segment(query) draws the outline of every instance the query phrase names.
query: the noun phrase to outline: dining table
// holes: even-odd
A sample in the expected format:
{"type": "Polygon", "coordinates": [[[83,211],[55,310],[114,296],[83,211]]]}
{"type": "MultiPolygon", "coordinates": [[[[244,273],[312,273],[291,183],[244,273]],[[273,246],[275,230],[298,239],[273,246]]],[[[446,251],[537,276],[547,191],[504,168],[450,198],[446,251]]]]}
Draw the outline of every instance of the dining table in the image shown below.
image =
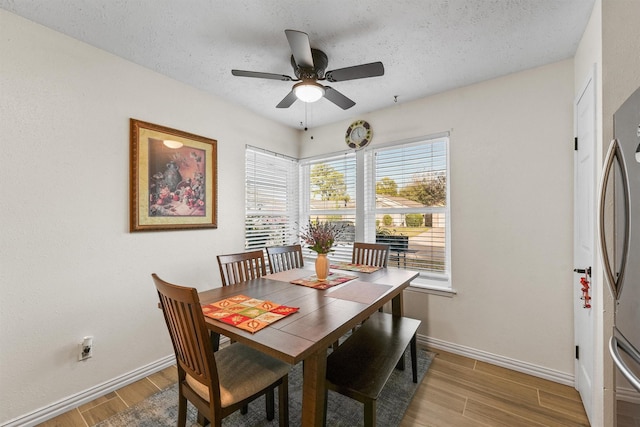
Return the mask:
{"type": "Polygon", "coordinates": [[[313,264],[300,268],[276,273],[228,286],[219,287],[199,292],[200,303],[204,305],[240,295],[297,308],[296,312],[272,323],[254,333],[209,317],[205,317],[208,329],[244,344],[292,365],[303,362],[302,427],[322,426],[324,414],[326,362],[329,347],[390,301],[392,314],[403,316],[403,291],[419,273],[415,271],[390,267],[371,272],[337,270],[332,267],[331,272],[342,277],[351,276],[352,280],[324,289],[290,283],[299,279],[313,278],[313,264]]]}

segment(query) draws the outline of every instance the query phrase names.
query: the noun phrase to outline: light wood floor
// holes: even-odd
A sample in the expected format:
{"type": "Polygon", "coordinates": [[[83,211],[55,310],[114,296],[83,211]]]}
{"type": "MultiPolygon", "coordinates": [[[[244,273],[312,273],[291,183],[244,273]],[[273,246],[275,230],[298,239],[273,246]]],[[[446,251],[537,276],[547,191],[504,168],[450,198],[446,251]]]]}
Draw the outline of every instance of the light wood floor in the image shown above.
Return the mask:
{"type": "MultiPolygon", "coordinates": [[[[589,425],[578,392],[573,388],[439,350],[433,350],[437,355],[427,373],[405,415],[400,427],[411,427],[522,426],[558,426],[564,427],[589,425]]],[[[90,427],[176,382],[176,367],[170,367],[44,423],[39,426],[90,427]]],[[[630,419],[630,426],[640,426],[640,416],[630,419]]],[[[638,414],[638,407],[629,409],[630,413],[638,414]]]]}

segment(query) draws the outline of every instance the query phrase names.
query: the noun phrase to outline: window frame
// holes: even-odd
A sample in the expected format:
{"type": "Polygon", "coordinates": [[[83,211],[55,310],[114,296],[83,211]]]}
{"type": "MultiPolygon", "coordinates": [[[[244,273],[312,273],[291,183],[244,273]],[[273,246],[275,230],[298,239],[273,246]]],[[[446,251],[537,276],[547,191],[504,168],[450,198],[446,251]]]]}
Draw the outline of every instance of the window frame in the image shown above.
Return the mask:
{"type": "MultiPolygon", "coordinates": [[[[357,168],[359,163],[357,155],[351,150],[343,150],[345,151],[336,152],[323,155],[310,157],[299,160],[300,176],[299,198],[300,202],[300,223],[305,224],[319,216],[327,215],[352,216],[355,224],[355,229],[354,240],[349,239],[336,245],[332,254],[332,259],[339,261],[343,261],[350,262],[353,248],[353,241],[357,240],[358,194],[358,179],[357,168]],[[311,209],[311,169],[314,165],[324,163],[338,162],[342,160],[345,161],[353,161],[356,168],[355,179],[354,198],[355,208],[351,209],[311,209]]],[[[303,256],[311,260],[315,260],[316,254],[303,248],[303,256]]]]}
{"type": "MultiPolygon", "coordinates": [[[[442,207],[430,207],[424,208],[424,213],[445,213],[445,247],[444,254],[445,270],[442,274],[432,272],[420,271],[420,276],[411,283],[411,287],[424,289],[447,295],[455,293],[452,287],[451,246],[451,207],[450,132],[443,132],[434,134],[367,147],[362,152],[364,166],[363,177],[364,195],[365,205],[363,209],[363,214],[368,216],[365,222],[366,226],[364,230],[364,241],[375,242],[376,229],[375,224],[376,213],[387,211],[376,207],[376,167],[375,156],[377,152],[404,146],[418,145],[422,143],[437,142],[441,141],[445,144],[446,156],[446,170],[445,174],[446,184],[446,205],[442,207]]],[[[393,213],[414,213],[417,209],[411,208],[396,209],[393,213]]]]}
{"type": "MultiPolygon", "coordinates": [[[[446,207],[425,207],[424,211],[445,213],[445,269],[443,273],[420,271],[420,276],[410,284],[416,290],[448,296],[452,296],[455,292],[452,287],[451,242],[451,200],[450,137],[449,132],[435,134],[372,146],[357,151],[347,150],[300,159],[296,159],[247,145],[245,150],[252,150],[275,157],[285,158],[296,163],[297,176],[295,192],[297,196],[297,208],[292,220],[297,226],[295,238],[299,241],[300,226],[306,224],[315,213],[310,209],[311,192],[310,173],[311,165],[348,156],[354,156],[356,169],[355,174],[355,211],[353,212],[355,225],[355,241],[375,242],[376,227],[375,223],[376,211],[376,184],[375,153],[385,150],[422,143],[441,141],[445,143],[446,157],[446,207]]],[[[352,243],[342,245],[336,252],[337,259],[351,260],[347,255],[352,247],[352,243]]],[[[350,210],[328,210],[321,210],[318,214],[339,215],[351,214],[350,210]]],[[[416,208],[401,208],[394,213],[415,213],[416,208]]],[[[313,252],[304,249],[303,254],[306,259],[314,259],[313,252]]],[[[246,209],[246,217],[250,214],[251,210],[246,209]]],[[[245,220],[245,243],[247,229],[245,220]]],[[[244,178],[247,179],[247,171],[244,178]]]]}
{"type": "Polygon", "coordinates": [[[245,250],[261,249],[273,245],[287,245],[298,241],[299,195],[299,164],[297,159],[252,146],[245,145],[245,250]],[[268,186],[273,192],[271,197],[280,201],[283,196],[285,200],[281,203],[273,203],[264,210],[259,198],[260,187],[268,186]],[[262,224],[266,236],[255,233],[255,222],[250,223],[250,217],[267,217],[266,224],[262,224]],[[261,182],[256,178],[261,174],[271,176],[278,170],[282,171],[270,185],[261,182]],[[283,181],[287,181],[279,186],[275,184],[283,181]],[[252,203],[249,202],[253,195],[252,203]],[[273,167],[267,167],[270,163],[273,167]],[[282,228],[277,226],[283,224],[282,228]]]}

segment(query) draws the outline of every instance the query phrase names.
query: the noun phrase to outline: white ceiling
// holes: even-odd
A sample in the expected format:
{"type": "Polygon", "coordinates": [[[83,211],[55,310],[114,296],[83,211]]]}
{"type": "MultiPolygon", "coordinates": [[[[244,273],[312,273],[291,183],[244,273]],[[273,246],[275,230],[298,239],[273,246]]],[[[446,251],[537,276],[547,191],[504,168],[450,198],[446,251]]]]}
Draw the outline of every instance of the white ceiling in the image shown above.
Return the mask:
{"type": "Polygon", "coordinates": [[[263,116],[295,128],[317,126],[360,116],[368,112],[393,105],[395,95],[401,103],[470,84],[572,57],[589,18],[595,0],[330,0],[326,1],[290,0],[0,0],[0,7],[233,103],[241,105],[263,116]],[[378,61],[384,64],[385,76],[332,83],[332,87],[356,102],[354,107],[345,111],[323,98],[312,105],[296,101],[289,109],[275,109],[276,104],[291,90],[293,82],[231,76],[231,68],[294,76],[290,63],[290,50],[284,32],[285,28],[308,32],[312,47],[324,51],[329,57],[329,70],[378,61]]]}

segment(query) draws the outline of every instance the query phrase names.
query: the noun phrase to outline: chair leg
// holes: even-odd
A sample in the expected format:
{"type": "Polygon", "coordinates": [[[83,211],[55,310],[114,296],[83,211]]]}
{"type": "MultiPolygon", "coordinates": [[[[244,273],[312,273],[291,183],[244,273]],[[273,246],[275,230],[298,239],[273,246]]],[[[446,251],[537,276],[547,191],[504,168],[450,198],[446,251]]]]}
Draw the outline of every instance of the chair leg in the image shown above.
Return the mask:
{"type": "Polygon", "coordinates": [[[274,409],[275,405],[275,398],[274,389],[272,388],[266,392],[265,397],[266,404],[267,420],[269,420],[270,421],[274,419],[275,413],[274,409]]]}
{"type": "MultiPolygon", "coordinates": [[[[404,352],[396,364],[396,369],[403,371],[404,371],[405,367],[405,359],[404,352]]],[[[406,349],[405,350],[406,352],[406,349]]]]}
{"type": "Polygon", "coordinates": [[[328,403],[328,390],[325,386],[324,398],[324,402],[323,421],[322,426],[325,427],[326,427],[327,416],[327,412],[328,408],[327,409],[328,403]]]}
{"type": "Polygon", "coordinates": [[[185,427],[186,425],[187,407],[187,399],[180,393],[178,400],[179,400],[178,411],[178,424],[177,422],[178,427],[185,427]]]}
{"type": "Polygon", "coordinates": [[[416,335],[414,334],[410,342],[410,350],[411,356],[412,372],[413,382],[416,383],[418,382],[417,377],[417,342],[416,335]]]}
{"type": "Polygon", "coordinates": [[[278,396],[279,400],[279,427],[289,427],[289,409],[288,405],[289,401],[288,386],[288,376],[284,376],[281,383],[278,388],[279,392],[278,396]]]}
{"type": "Polygon", "coordinates": [[[204,427],[205,426],[208,424],[209,424],[209,420],[199,411],[198,410],[197,418],[197,422],[199,425],[204,427]]]}
{"type": "Polygon", "coordinates": [[[244,404],[246,405],[243,405],[241,409],[241,413],[242,415],[246,415],[248,412],[248,404],[244,404]]]}
{"type": "Polygon", "coordinates": [[[364,427],[376,427],[376,400],[367,400],[364,405],[364,427]]]}

